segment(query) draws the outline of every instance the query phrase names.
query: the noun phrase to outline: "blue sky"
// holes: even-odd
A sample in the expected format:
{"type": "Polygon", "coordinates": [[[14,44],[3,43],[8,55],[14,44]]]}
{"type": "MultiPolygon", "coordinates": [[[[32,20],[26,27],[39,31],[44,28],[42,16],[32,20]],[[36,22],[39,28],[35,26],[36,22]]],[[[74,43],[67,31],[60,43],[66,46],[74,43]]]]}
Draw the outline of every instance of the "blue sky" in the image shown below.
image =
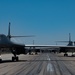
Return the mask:
{"type": "Polygon", "coordinates": [[[68,40],[68,35],[70,32],[72,36],[72,40],[75,40],[75,0],[0,0],[0,34],[2,33],[7,35],[8,27],[8,23],[11,22],[11,34],[14,35],[34,35],[37,37],[27,38],[17,38],[13,40],[17,40],[18,42],[22,42],[26,44],[32,44],[32,41],[35,40],[35,44],[55,44],[55,41],[60,40],[68,40]]]}

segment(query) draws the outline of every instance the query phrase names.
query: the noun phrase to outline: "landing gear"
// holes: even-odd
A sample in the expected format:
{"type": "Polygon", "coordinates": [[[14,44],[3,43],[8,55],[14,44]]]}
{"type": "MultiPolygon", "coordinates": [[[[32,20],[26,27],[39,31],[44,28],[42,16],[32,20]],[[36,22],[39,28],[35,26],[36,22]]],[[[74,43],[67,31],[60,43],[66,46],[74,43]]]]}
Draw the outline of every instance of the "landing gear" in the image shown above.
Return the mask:
{"type": "Polygon", "coordinates": [[[2,59],[0,59],[0,64],[2,61],[2,59]]]}
{"type": "Polygon", "coordinates": [[[31,50],[29,50],[29,55],[31,55],[31,50]]]}
{"type": "Polygon", "coordinates": [[[71,56],[74,57],[74,55],[71,56]]]}
{"type": "Polygon", "coordinates": [[[0,64],[2,61],[1,57],[1,53],[2,51],[0,47],[0,64]]]}
{"type": "Polygon", "coordinates": [[[35,53],[36,56],[38,54],[36,50],[35,53]]]}
{"type": "Polygon", "coordinates": [[[19,58],[17,57],[12,57],[12,61],[19,61],[19,58]]]}
{"type": "Polygon", "coordinates": [[[35,52],[35,56],[36,55],[39,53],[35,52]]]}
{"type": "Polygon", "coordinates": [[[31,52],[29,50],[29,55],[31,55],[31,52]]]}
{"type": "Polygon", "coordinates": [[[67,52],[66,54],[65,52],[64,56],[68,56],[67,52]]]}
{"type": "Polygon", "coordinates": [[[72,57],[74,57],[74,56],[73,52],[75,51],[72,51],[72,57]]]}
{"type": "Polygon", "coordinates": [[[15,53],[13,58],[12,56],[12,61],[19,61],[18,55],[17,57],[15,53]]]}

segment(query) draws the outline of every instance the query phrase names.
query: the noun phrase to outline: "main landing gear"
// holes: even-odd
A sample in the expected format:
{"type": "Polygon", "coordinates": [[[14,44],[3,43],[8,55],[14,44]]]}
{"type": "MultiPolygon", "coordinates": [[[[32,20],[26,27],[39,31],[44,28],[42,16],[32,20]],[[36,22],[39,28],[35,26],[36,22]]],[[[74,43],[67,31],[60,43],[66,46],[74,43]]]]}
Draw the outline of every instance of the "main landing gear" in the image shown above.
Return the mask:
{"type": "Polygon", "coordinates": [[[13,58],[12,56],[12,61],[19,61],[18,55],[17,57],[15,53],[13,58]]]}
{"type": "Polygon", "coordinates": [[[65,52],[64,56],[68,56],[67,52],[66,54],[65,52]]]}
{"type": "Polygon", "coordinates": [[[39,53],[35,52],[35,56],[36,55],[39,53]]]}
{"type": "Polygon", "coordinates": [[[2,60],[0,57],[0,62],[1,64],[2,60]]]}

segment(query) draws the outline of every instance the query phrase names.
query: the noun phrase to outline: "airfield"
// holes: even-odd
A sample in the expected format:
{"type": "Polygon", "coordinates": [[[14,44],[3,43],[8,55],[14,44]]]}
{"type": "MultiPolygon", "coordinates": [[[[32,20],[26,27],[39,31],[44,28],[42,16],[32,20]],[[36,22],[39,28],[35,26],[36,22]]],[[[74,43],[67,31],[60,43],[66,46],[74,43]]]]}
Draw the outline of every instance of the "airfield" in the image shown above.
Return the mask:
{"type": "MultiPolygon", "coordinates": [[[[13,55],[11,54],[2,54],[1,57],[3,61],[2,62],[1,64],[0,62],[0,75],[75,75],[75,57],[69,57],[71,56],[67,57],[65,57],[64,58],[63,53],[59,53],[61,54],[57,53],[56,54],[54,53],[40,53],[37,55],[32,54],[34,55],[25,54],[27,55],[19,55],[19,61],[12,62],[11,59],[13,55]]],[[[68,54],[71,55],[71,53],[68,54]]]]}

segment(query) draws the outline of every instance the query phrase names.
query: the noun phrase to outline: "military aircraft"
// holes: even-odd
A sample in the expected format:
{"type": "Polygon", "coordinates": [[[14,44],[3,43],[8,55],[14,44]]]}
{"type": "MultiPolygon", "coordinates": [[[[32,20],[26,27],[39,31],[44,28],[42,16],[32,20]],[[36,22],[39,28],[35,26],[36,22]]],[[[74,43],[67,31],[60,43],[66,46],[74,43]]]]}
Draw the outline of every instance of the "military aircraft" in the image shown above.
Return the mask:
{"type": "Polygon", "coordinates": [[[71,34],[69,32],[69,41],[56,41],[56,43],[59,42],[68,43],[67,46],[73,46],[74,41],[71,40],[71,34]]]}
{"type": "MultiPolygon", "coordinates": [[[[64,52],[65,53],[64,56],[68,56],[67,52],[72,52],[72,55],[73,57],[73,53],[75,50],[71,48],[67,49],[69,48],[64,48],[60,47],[60,52],[64,52]]],[[[67,46],[74,46],[75,42],[71,40],[71,34],[69,32],[69,41],[55,41],[58,42],[68,43],[67,46]]]]}
{"type": "MultiPolygon", "coordinates": [[[[8,49],[9,48],[10,50],[13,53],[14,57],[12,57],[12,61],[18,61],[19,59],[18,56],[15,56],[20,54],[26,54],[27,52],[26,52],[25,45],[24,44],[17,44],[17,43],[15,43],[10,40],[12,37],[34,37],[34,35],[30,35],[30,36],[12,36],[10,35],[10,22],[9,22],[8,35],[7,36],[3,34],[0,34],[0,52],[1,52],[1,51],[4,48],[8,49]]],[[[0,59],[0,61],[2,61],[2,59],[0,59]]],[[[1,54],[1,53],[0,53],[1,54]]]]}
{"type": "MultiPolygon", "coordinates": [[[[0,34],[0,50],[3,48],[9,48],[13,54],[14,56],[13,58],[12,56],[12,61],[18,61],[19,60],[17,55],[21,54],[25,54],[26,48],[27,47],[44,47],[42,48],[46,47],[50,48],[48,47],[52,48],[50,47],[55,48],[59,48],[59,47],[63,48],[67,48],[70,49],[68,48],[75,49],[75,46],[65,46],[57,45],[59,46],[55,45],[29,45],[19,44],[15,43],[10,40],[9,40],[7,36],[3,34],[0,34]]],[[[1,62],[3,60],[1,59],[0,59],[1,62]]],[[[0,52],[0,54],[1,54],[1,53],[0,52]]]]}
{"type": "Polygon", "coordinates": [[[59,52],[64,52],[64,56],[68,56],[67,52],[72,52],[72,57],[73,55],[74,57],[73,52],[75,52],[75,44],[74,46],[75,42],[73,41],[71,41],[71,34],[69,32],[69,41],[55,41],[58,42],[64,42],[69,44],[67,46],[63,45],[24,45],[27,47],[34,47],[35,50],[35,47],[46,47],[50,48],[48,47],[53,48],[58,48],[55,50],[59,50],[59,52]]]}
{"type": "MultiPolygon", "coordinates": [[[[64,46],[64,45],[25,45],[25,44],[17,44],[17,43],[12,42],[10,39],[11,37],[31,37],[31,36],[12,36],[10,35],[10,23],[9,24],[8,36],[4,35],[4,34],[0,34],[0,53],[2,48],[9,48],[10,50],[13,53],[14,56],[12,57],[12,61],[18,61],[19,59],[17,55],[19,55],[19,54],[25,54],[26,53],[26,47],[30,47],[30,48],[32,47],[35,48],[35,47],[39,47],[40,48],[40,47],[43,47],[44,48],[45,47],[45,48],[49,48],[50,47],[50,48],[59,48],[65,50],[68,49],[69,50],[69,49],[75,49],[75,46],[64,46]]],[[[2,61],[2,59],[0,58],[0,61],[2,61]]],[[[35,49],[36,50],[36,49],[35,49]]],[[[0,54],[1,54],[1,53],[0,54]]]]}

